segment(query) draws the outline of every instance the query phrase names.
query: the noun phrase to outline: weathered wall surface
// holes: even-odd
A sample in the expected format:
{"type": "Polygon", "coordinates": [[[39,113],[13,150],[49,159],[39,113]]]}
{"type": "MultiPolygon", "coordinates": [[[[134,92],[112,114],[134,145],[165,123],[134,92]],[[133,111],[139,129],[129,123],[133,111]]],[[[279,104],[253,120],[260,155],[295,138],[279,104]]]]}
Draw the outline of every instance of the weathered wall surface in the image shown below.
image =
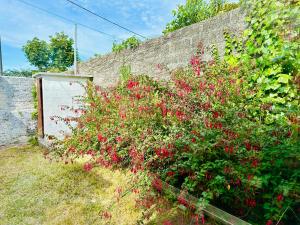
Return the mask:
{"type": "MultiPolygon", "coordinates": [[[[227,30],[238,35],[242,33],[245,28],[244,18],[244,14],[239,8],[226,13],[222,14],[202,22],[186,27],[164,36],[144,42],[136,50],[126,50],[119,53],[113,53],[97,58],[92,59],[79,65],[79,70],[82,75],[94,75],[94,82],[98,85],[105,87],[112,85],[118,80],[120,67],[124,64],[131,65],[131,67],[133,74],[146,74],[157,79],[169,79],[169,73],[156,67],[159,64],[166,66],[171,70],[181,67],[187,66],[191,57],[196,51],[199,42],[203,42],[204,46],[209,47],[213,44],[215,44],[219,50],[221,55],[224,53],[225,41],[224,43],[223,32],[227,30]]],[[[208,60],[210,56],[207,50],[204,56],[204,60],[208,60]]]]}
{"type": "Polygon", "coordinates": [[[31,113],[34,111],[32,94],[31,93],[32,87],[34,84],[34,79],[30,78],[14,77],[0,77],[0,147],[8,145],[17,144],[22,144],[27,142],[29,135],[35,132],[36,124],[31,118],[31,113]]]}

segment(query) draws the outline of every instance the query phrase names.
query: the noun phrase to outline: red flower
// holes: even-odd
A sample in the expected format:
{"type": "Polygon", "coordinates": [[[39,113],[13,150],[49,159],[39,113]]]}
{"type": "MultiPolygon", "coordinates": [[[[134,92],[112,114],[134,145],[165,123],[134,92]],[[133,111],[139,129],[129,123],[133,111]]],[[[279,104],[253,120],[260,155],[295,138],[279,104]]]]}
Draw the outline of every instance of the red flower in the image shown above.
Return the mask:
{"type": "Polygon", "coordinates": [[[135,82],[130,80],[129,82],[128,80],[127,87],[130,91],[131,90],[135,87],[139,85],[139,82],[135,82]]]}
{"type": "Polygon", "coordinates": [[[272,220],[268,220],[266,223],[266,225],[272,225],[273,223],[273,221],[272,220]]]}
{"type": "Polygon", "coordinates": [[[120,111],[119,114],[120,118],[122,119],[126,119],[126,113],[124,111],[120,111]]]}
{"type": "Polygon", "coordinates": [[[249,181],[253,179],[251,178],[255,177],[251,174],[247,175],[248,182],[249,181]]]}
{"type": "Polygon", "coordinates": [[[106,219],[111,219],[112,216],[111,213],[110,213],[107,211],[106,211],[102,213],[102,217],[106,219]]]}
{"type": "Polygon", "coordinates": [[[252,208],[256,207],[256,200],[254,199],[246,199],[246,205],[250,207],[254,207],[252,208]]]}
{"type": "Polygon", "coordinates": [[[252,161],[251,166],[252,167],[254,168],[258,166],[258,160],[256,159],[252,161]]]}
{"type": "Polygon", "coordinates": [[[156,190],[161,191],[162,191],[163,187],[163,183],[162,182],[159,178],[156,178],[152,181],[152,185],[156,190]]]}
{"type": "Polygon", "coordinates": [[[90,163],[85,163],[84,166],[84,170],[87,172],[89,172],[91,169],[92,171],[93,165],[90,163]]]}
{"type": "Polygon", "coordinates": [[[277,197],[277,201],[280,202],[283,200],[283,195],[281,194],[280,193],[277,197]]]}
{"type": "Polygon", "coordinates": [[[156,105],[159,107],[160,107],[161,111],[163,117],[167,116],[168,111],[165,103],[163,102],[160,103],[156,105]]]}
{"type": "Polygon", "coordinates": [[[180,204],[185,206],[188,207],[188,205],[189,205],[187,201],[184,197],[180,196],[179,195],[177,199],[180,204]]]}
{"type": "Polygon", "coordinates": [[[118,136],[117,138],[116,136],[116,141],[119,143],[123,142],[122,141],[122,137],[118,136]]]}
{"type": "Polygon", "coordinates": [[[202,220],[202,224],[205,224],[205,219],[204,215],[202,215],[201,220],[202,220]]]}
{"type": "Polygon", "coordinates": [[[216,111],[214,111],[213,114],[213,118],[215,118],[215,119],[219,117],[221,115],[216,111]]]}
{"type": "Polygon", "coordinates": [[[199,216],[197,213],[196,215],[192,215],[192,217],[194,220],[196,225],[199,225],[199,216]]]}
{"type": "Polygon", "coordinates": [[[201,92],[205,91],[206,87],[206,83],[204,82],[200,82],[199,87],[200,91],[203,91],[201,92]]]}
{"type": "Polygon", "coordinates": [[[141,94],[137,93],[136,95],[135,93],[135,97],[139,100],[142,98],[141,94]]]}
{"type": "Polygon", "coordinates": [[[234,149],[233,150],[233,146],[228,147],[230,146],[226,146],[225,148],[225,152],[231,154],[232,154],[234,149]]]}
{"type": "Polygon", "coordinates": [[[167,176],[172,177],[170,176],[174,176],[175,172],[171,171],[168,171],[167,174],[167,176]]]}
{"type": "Polygon", "coordinates": [[[98,134],[98,136],[97,137],[99,142],[106,142],[107,140],[107,138],[103,136],[101,135],[103,134],[98,134]]]}
{"type": "Polygon", "coordinates": [[[251,150],[251,145],[248,141],[247,143],[246,141],[245,146],[248,151],[251,150]]]}
{"type": "Polygon", "coordinates": [[[171,221],[167,220],[168,221],[164,221],[163,224],[164,225],[172,225],[171,221]]]}
{"type": "Polygon", "coordinates": [[[185,119],[185,114],[182,112],[177,110],[175,114],[177,118],[177,119],[181,121],[185,119]]]}
{"type": "Polygon", "coordinates": [[[215,123],[214,126],[215,129],[222,129],[223,126],[221,122],[217,122],[219,123],[215,123]]]}
{"type": "Polygon", "coordinates": [[[190,63],[192,66],[196,66],[200,65],[200,60],[198,56],[193,56],[190,61],[190,63]]]}
{"type": "Polygon", "coordinates": [[[169,157],[173,154],[167,149],[168,148],[163,147],[161,148],[155,150],[155,151],[158,157],[163,158],[161,159],[169,157]]]}
{"type": "Polygon", "coordinates": [[[121,96],[119,95],[115,95],[115,97],[116,101],[117,101],[121,100],[121,96]]]}
{"type": "Polygon", "coordinates": [[[118,155],[116,151],[114,151],[111,155],[111,157],[112,161],[116,163],[120,161],[120,157],[118,155]]]}

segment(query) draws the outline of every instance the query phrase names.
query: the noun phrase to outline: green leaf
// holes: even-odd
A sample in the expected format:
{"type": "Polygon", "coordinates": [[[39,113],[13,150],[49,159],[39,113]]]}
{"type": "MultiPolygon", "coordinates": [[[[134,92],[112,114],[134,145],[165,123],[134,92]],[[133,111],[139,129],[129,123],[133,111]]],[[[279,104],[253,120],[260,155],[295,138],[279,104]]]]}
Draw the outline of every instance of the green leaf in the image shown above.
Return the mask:
{"type": "Polygon", "coordinates": [[[286,74],[279,74],[278,77],[278,82],[281,83],[285,83],[285,84],[289,83],[289,82],[292,78],[290,75],[286,74]]]}

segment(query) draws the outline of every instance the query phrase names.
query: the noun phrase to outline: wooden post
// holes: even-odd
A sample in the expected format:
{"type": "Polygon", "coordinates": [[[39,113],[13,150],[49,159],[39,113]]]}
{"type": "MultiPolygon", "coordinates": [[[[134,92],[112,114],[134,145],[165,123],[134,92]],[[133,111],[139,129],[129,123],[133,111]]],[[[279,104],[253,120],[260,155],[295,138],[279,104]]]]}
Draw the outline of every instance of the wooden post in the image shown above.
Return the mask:
{"type": "Polygon", "coordinates": [[[38,103],[38,109],[37,107],[38,113],[38,124],[37,122],[38,135],[39,137],[44,138],[44,129],[43,112],[43,102],[42,85],[42,78],[39,78],[37,79],[36,80],[37,97],[38,103]]]}

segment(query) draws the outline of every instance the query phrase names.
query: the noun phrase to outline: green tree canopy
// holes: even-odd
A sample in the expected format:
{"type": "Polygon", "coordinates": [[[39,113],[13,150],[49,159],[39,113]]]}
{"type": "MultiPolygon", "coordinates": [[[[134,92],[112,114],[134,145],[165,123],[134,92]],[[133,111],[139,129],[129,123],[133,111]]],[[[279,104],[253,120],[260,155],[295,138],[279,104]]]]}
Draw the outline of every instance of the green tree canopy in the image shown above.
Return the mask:
{"type": "Polygon", "coordinates": [[[48,44],[45,40],[41,40],[36,37],[29,41],[23,46],[23,50],[30,64],[36,67],[41,71],[55,70],[62,71],[66,70],[69,67],[73,65],[74,54],[73,43],[74,43],[73,39],[69,37],[62,32],[61,33],[57,33],[53,36],[50,36],[50,41],[48,44]]]}
{"type": "Polygon", "coordinates": [[[37,36],[30,41],[27,42],[25,46],[23,46],[23,50],[25,54],[25,55],[30,63],[32,65],[38,68],[39,70],[44,71],[50,66],[50,54],[49,47],[46,41],[38,39],[37,36]]]}
{"type": "Polygon", "coordinates": [[[166,34],[181,28],[201,21],[214,16],[221,12],[226,12],[238,7],[240,3],[229,3],[225,0],[210,0],[208,3],[204,0],[187,0],[185,5],[179,5],[178,8],[172,11],[174,18],[170,23],[168,23],[163,33],[166,34]]]}
{"type": "Polygon", "coordinates": [[[23,69],[19,70],[15,69],[11,69],[9,70],[5,70],[3,74],[5,76],[9,76],[24,77],[31,77],[32,75],[32,71],[27,69],[23,69]]]}

